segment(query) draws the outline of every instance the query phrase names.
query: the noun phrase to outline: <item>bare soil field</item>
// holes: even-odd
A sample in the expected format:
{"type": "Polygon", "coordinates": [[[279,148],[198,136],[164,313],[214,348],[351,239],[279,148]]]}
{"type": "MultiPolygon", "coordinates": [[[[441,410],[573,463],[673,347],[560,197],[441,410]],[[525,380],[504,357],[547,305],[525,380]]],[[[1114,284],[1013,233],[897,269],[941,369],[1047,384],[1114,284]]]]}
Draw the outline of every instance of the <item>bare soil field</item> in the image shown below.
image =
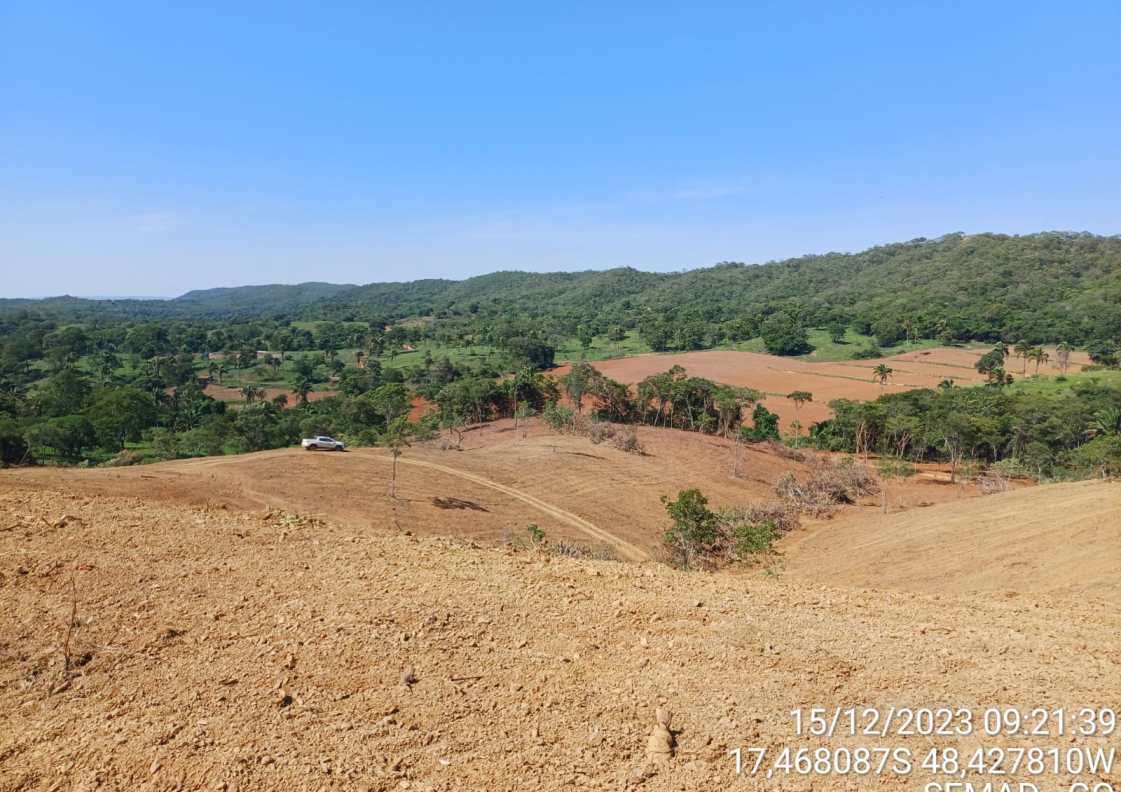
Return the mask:
{"type": "MultiPolygon", "coordinates": [[[[798,419],[804,427],[830,417],[828,402],[835,399],[873,400],[883,393],[935,387],[946,378],[960,385],[982,383],[984,379],[973,366],[986,350],[944,347],[911,352],[887,358],[834,362],[817,362],[758,353],[733,351],[705,351],[671,354],[647,354],[592,362],[593,366],[607,376],[627,384],[635,384],[651,375],[663,372],[676,365],[684,368],[687,373],[725,384],[754,388],[767,394],[766,407],[778,414],[784,427],[798,419]],[[888,365],[895,373],[882,389],[872,372],[881,363],[888,365]],[[797,390],[813,393],[813,401],[799,408],[784,395],[797,390]]],[[[1090,361],[1085,353],[1077,352],[1071,354],[1071,371],[1077,371],[1090,361]]],[[[1040,374],[1058,374],[1055,353],[1051,348],[1051,361],[1040,366],[1040,374]]],[[[1013,358],[1007,363],[1015,376],[1020,373],[1020,362],[1013,358]]],[[[557,377],[568,372],[568,366],[554,370],[557,377]]],[[[1035,371],[1033,363],[1028,369],[1029,375],[1035,371]]]]}
{"type": "Polygon", "coordinates": [[[788,574],[793,578],[836,585],[941,593],[964,593],[1005,591],[1038,592],[1114,598],[1121,590],[1121,482],[1091,481],[1041,486],[987,496],[983,498],[882,515],[873,510],[863,514],[849,512],[838,516],[833,523],[791,535],[782,545],[788,574]]]}
{"type": "MultiPolygon", "coordinates": [[[[0,790],[511,790],[920,789],[933,778],[918,762],[934,746],[1104,746],[1103,738],[796,737],[788,711],[812,706],[1121,707],[1121,614],[1097,602],[1039,595],[965,597],[845,590],[794,580],[675,572],[661,565],[572,560],[304,518],[83,493],[59,476],[54,487],[0,489],[0,790]],[[908,774],[735,777],[730,748],[816,748],[822,746],[909,749],[917,759],[908,774]],[[648,752],[659,706],[670,712],[672,755],[648,752]]],[[[1071,778],[1048,771],[1032,778],[1042,790],[1067,789],[1071,778]]],[[[322,455],[308,463],[337,465],[358,457],[322,455]]]]}
{"type": "MultiPolygon", "coordinates": [[[[390,454],[382,449],[357,449],[340,454],[287,449],[234,456],[202,458],[126,468],[76,469],[49,468],[0,470],[0,489],[58,488],[93,495],[126,495],[159,502],[254,511],[274,507],[323,517],[356,528],[395,526],[418,533],[462,537],[493,543],[527,538],[527,524],[536,522],[550,539],[563,540],[634,561],[657,553],[667,521],[660,497],[690,487],[701,487],[713,508],[774,500],[774,485],[787,471],[804,477],[807,465],[768,445],[737,445],[723,438],[653,427],[637,429],[646,453],[637,456],[581,437],[554,434],[536,420],[515,430],[512,419],[485,424],[465,434],[464,451],[441,451],[435,442],[415,445],[400,458],[396,503],[388,497],[392,467],[390,454]],[[737,454],[741,456],[738,476],[732,475],[737,454]]],[[[976,488],[951,486],[936,467],[892,489],[892,505],[900,508],[976,495],[976,488]]]]}

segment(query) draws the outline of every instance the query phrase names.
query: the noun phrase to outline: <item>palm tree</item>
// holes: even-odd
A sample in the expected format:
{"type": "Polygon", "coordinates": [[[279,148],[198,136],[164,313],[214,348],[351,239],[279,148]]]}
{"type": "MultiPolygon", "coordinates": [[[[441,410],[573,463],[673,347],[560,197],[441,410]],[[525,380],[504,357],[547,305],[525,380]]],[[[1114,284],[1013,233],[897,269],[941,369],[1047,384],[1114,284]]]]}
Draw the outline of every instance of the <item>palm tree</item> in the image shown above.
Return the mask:
{"type": "Polygon", "coordinates": [[[1087,433],[1092,436],[1100,436],[1121,435],[1121,408],[1113,407],[1107,407],[1096,412],[1090,422],[1087,433]]]}
{"type": "Polygon", "coordinates": [[[255,401],[263,397],[264,391],[251,384],[247,384],[241,388],[241,392],[247,404],[251,404],[255,401]]]}
{"type": "Polygon", "coordinates": [[[885,364],[881,363],[876,366],[873,370],[874,375],[874,379],[879,381],[882,392],[894,370],[885,364]]]}
{"type": "Polygon", "coordinates": [[[1026,376],[1026,368],[1028,359],[1033,348],[1031,344],[1025,340],[1020,340],[1015,345],[1013,349],[1015,355],[1023,360],[1022,376],[1026,376]]]}
{"type": "Polygon", "coordinates": [[[1062,374],[1065,376],[1069,365],[1070,355],[1072,347],[1068,342],[1064,341],[1057,345],[1057,361],[1062,374]]]}
{"type": "Polygon", "coordinates": [[[301,404],[306,404],[308,401],[308,394],[311,392],[313,385],[310,379],[306,378],[301,378],[296,383],[291,392],[296,395],[301,404]]]}
{"type": "Polygon", "coordinates": [[[1035,363],[1035,374],[1038,376],[1040,364],[1049,361],[1050,355],[1041,347],[1036,347],[1032,353],[1032,358],[1035,363]]]}

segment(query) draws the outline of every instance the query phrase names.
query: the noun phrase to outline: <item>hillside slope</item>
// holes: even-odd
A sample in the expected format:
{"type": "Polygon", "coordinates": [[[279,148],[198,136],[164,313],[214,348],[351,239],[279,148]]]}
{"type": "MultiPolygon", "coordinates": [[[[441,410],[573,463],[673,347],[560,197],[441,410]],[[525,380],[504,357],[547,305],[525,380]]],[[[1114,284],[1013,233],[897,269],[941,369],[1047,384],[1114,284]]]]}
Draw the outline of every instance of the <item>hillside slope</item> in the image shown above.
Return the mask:
{"type": "Polygon", "coordinates": [[[1012,591],[1116,597],[1121,590],[1121,482],[1089,481],[1027,488],[981,498],[888,514],[845,515],[831,524],[792,537],[786,546],[786,572],[793,578],[837,585],[941,593],[1012,591]]]}
{"type": "MultiPolygon", "coordinates": [[[[0,491],[0,790],[94,789],[363,790],[780,789],[920,789],[932,777],[919,767],[907,775],[790,777],[768,782],[733,776],[732,747],[814,748],[824,741],[794,736],[789,710],[814,706],[1121,706],[1121,618],[1113,606],[1033,597],[955,599],[831,589],[792,581],[675,572],[663,566],[576,561],[311,521],[289,514],[247,514],[53,490],[0,491]],[[659,704],[671,710],[677,753],[664,765],[647,764],[644,751],[659,704]]],[[[927,737],[864,738],[823,743],[908,748],[920,757],[932,746],[927,737]]],[[[1048,773],[1034,778],[1040,789],[1058,789],[1060,779],[1048,773]]],[[[990,738],[986,744],[1039,745],[1048,741],[990,738]]],[[[1101,745],[1099,741],[1067,737],[1062,746],[1101,745]]],[[[937,743],[974,748],[978,737],[937,743]]]]}
{"type": "MultiPolygon", "coordinates": [[[[128,495],[150,500],[256,511],[277,507],[320,516],[355,527],[395,525],[412,532],[469,538],[489,542],[527,539],[527,524],[536,522],[551,540],[563,540],[630,559],[658,554],[667,519],[660,498],[690,487],[701,487],[714,508],[773,500],[775,483],[788,471],[804,477],[807,467],[763,445],[741,447],[721,437],[643,426],[637,431],[646,453],[635,455],[579,437],[552,433],[536,421],[515,431],[509,419],[479,426],[466,434],[463,451],[443,451],[433,442],[407,448],[399,466],[396,503],[388,497],[392,467],[390,455],[382,449],[356,449],[343,454],[311,453],[295,449],[178,461],[129,468],[75,469],[45,468],[0,470],[0,487],[34,489],[50,487],[97,495],[128,495]],[[736,453],[741,453],[740,476],[732,476],[736,453]]],[[[917,480],[899,496],[899,503],[933,502],[957,494],[930,480],[917,480]]]]}

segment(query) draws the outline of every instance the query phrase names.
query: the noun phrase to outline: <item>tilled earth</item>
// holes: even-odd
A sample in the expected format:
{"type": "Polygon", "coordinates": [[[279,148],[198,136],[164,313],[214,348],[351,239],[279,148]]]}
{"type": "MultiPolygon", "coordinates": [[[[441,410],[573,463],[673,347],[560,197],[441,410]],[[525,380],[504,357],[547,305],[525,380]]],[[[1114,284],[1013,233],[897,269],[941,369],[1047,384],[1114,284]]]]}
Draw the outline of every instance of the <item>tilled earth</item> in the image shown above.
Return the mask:
{"type": "MultiPolygon", "coordinates": [[[[797,737],[789,710],[814,706],[1121,707],[1121,618],[1115,606],[1093,601],[991,593],[971,598],[834,589],[763,574],[680,573],[659,565],[577,560],[521,549],[492,549],[460,541],[336,525],[283,512],[246,513],[52,490],[0,492],[0,789],[451,790],[625,789],[922,789],[931,776],[916,766],[909,775],[790,775],[770,779],[735,776],[729,750],[738,747],[899,746],[921,755],[939,745],[1116,746],[1117,741],[1086,738],[797,737]],[[647,754],[658,707],[672,713],[673,756],[647,754]]],[[[1069,775],[1034,777],[1041,790],[1068,788],[1069,775]]]]}

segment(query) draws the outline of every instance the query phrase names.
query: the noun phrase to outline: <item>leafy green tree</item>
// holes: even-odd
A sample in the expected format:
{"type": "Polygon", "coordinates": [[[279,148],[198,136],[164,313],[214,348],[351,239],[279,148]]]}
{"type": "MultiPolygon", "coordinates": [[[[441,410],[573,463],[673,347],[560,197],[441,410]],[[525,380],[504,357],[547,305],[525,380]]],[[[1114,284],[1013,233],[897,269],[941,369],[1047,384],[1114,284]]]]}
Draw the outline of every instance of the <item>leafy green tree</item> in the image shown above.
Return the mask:
{"type": "Polygon", "coordinates": [[[27,460],[30,449],[19,424],[16,420],[0,414],[0,467],[19,464],[27,460]]]}
{"type": "Polygon", "coordinates": [[[371,392],[369,397],[372,404],[385,418],[387,429],[402,416],[407,415],[410,407],[410,401],[408,391],[402,383],[387,383],[371,392]]]}
{"type": "Polygon", "coordinates": [[[804,327],[787,313],[781,311],[772,314],[763,321],[760,331],[766,350],[772,354],[789,356],[808,353],[812,350],[804,327]]]}
{"type": "Polygon", "coordinates": [[[795,405],[796,413],[805,403],[813,402],[813,394],[807,391],[796,390],[788,394],[787,398],[791,400],[795,405]]]}
{"type": "Polygon", "coordinates": [[[778,416],[767,409],[762,403],[755,405],[752,415],[752,426],[749,428],[743,427],[740,432],[744,439],[750,442],[760,442],[770,439],[779,440],[778,416]]]}
{"type": "Polygon", "coordinates": [[[93,444],[95,437],[93,426],[85,416],[77,415],[67,415],[48,419],[32,425],[28,430],[25,436],[34,453],[38,456],[51,455],[68,462],[76,462],[82,459],[84,450],[93,444]]]}
{"type": "Polygon", "coordinates": [[[75,369],[66,368],[51,376],[41,383],[35,396],[39,414],[46,416],[58,417],[80,412],[85,408],[92,392],[90,381],[75,369]]]}
{"type": "Polygon", "coordinates": [[[884,317],[874,322],[872,326],[872,332],[876,339],[877,344],[882,347],[894,346],[906,338],[906,329],[902,321],[893,317],[884,317]]]}
{"type": "Polygon", "coordinates": [[[672,526],[663,535],[663,542],[670,550],[681,568],[688,570],[696,556],[712,545],[717,540],[718,516],[707,507],[708,500],[697,488],[679,491],[677,499],[672,500],[667,496],[662,496],[661,500],[669,517],[672,521],[672,526]]]}
{"type": "Polygon", "coordinates": [[[1092,362],[1107,367],[1116,367],[1118,364],[1118,356],[1116,347],[1112,342],[1106,341],[1095,341],[1087,347],[1088,354],[1092,362]]]}
{"type": "Polygon", "coordinates": [[[98,391],[87,412],[98,443],[102,448],[112,451],[121,450],[126,442],[139,442],[144,431],[155,424],[159,416],[159,409],[154,397],[135,387],[125,386],[117,388],[103,388],[98,391]]]}
{"type": "Polygon", "coordinates": [[[844,344],[847,330],[847,326],[845,322],[841,320],[834,320],[829,322],[826,329],[830,336],[832,342],[836,344],[844,344]]]}
{"type": "Polygon", "coordinates": [[[576,332],[578,340],[582,348],[586,351],[591,347],[594,340],[594,333],[588,325],[581,324],[578,327],[576,332]]]}
{"type": "Polygon", "coordinates": [[[581,361],[573,364],[569,373],[562,378],[562,387],[572,401],[577,413],[581,413],[583,408],[583,399],[592,386],[594,379],[598,372],[587,362],[581,361]]]}

